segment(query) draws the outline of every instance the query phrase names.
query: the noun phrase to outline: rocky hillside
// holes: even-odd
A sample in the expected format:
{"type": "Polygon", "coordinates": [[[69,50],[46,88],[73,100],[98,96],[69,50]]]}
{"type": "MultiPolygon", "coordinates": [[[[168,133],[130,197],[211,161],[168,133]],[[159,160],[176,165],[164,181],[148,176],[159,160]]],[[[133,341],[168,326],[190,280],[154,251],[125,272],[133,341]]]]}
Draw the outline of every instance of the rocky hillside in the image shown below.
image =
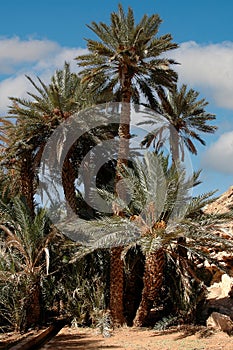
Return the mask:
{"type": "MultiPolygon", "coordinates": [[[[233,207],[233,186],[232,186],[216,200],[212,203],[207,206],[205,210],[206,213],[223,213],[228,211],[231,206],[233,207]]],[[[233,219],[232,217],[232,222],[228,222],[230,223],[224,225],[221,229],[221,231],[227,235],[229,234],[229,236],[233,235],[233,219]]]]}
{"type": "MultiPolygon", "coordinates": [[[[223,213],[228,211],[233,204],[233,186],[231,186],[228,190],[219,197],[212,203],[207,206],[206,205],[205,212],[208,213],[223,213]]],[[[233,250],[232,253],[220,252],[213,252],[213,257],[218,259],[220,265],[227,267],[230,275],[233,277],[233,250]]],[[[219,227],[216,231],[216,234],[222,237],[226,238],[230,240],[233,240],[233,216],[231,221],[222,225],[219,225],[219,227]]],[[[217,282],[218,280],[219,279],[215,277],[217,282]]]]}
{"type": "MultiPolygon", "coordinates": [[[[206,267],[208,271],[212,272],[212,279],[210,285],[207,289],[208,291],[206,309],[209,314],[210,310],[218,312],[213,312],[207,320],[207,325],[228,332],[230,335],[233,331],[233,253],[219,252],[215,252],[214,257],[218,259],[220,265],[227,267],[228,274],[224,274],[223,271],[216,270],[213,264],[206,267]]],[[[205,213],[223,213],[228,211],[231,206],[233,206],[233,186],[232,186],[216,200],[205,208],[205,213]]],[[[233,216],[232,221],[227,224],[221,225],[220,226],[216,233],[217,234],[230,240],[233,240],[233,216]]]]}

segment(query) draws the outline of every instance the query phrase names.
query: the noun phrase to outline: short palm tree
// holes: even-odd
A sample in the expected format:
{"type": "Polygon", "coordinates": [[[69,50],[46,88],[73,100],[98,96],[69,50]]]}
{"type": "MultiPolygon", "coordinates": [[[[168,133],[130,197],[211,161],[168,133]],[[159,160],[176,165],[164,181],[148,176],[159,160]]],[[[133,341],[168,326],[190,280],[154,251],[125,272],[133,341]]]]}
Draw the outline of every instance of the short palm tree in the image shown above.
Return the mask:
{"type": "Polygon", "coordinates": [[[170,149],[173,162],[176,162],[180,159],[184,160],[184,145],[193,154],[197,154],[197,150],[193,140],[198,141],[203,145],[205,145],[205,141],[200,135],[200,133],[215,133],[217,127],[206,123],[215,120],[215,115],[206,112],[205,108],[209,103],[204,99],[198,99],[199,93],[192,89],[188,89],[186,85],[182,85],[179,89],[176,85],[171,91],[166,91],[161,87],[157,88],[157,92],[159,97],[158,107],[155,111],[163,118],[160,122],[158,117],[151,115],[147,121],[159,126],[146,136],[142,142],[142,145],[146,145],[148,147],[153,143],[158,152],[163,146],[167,139],[169,140],[170,149]]]}
{"type": "MultiPolygon", "coordinates": [[[[134,321],[135,326],[143,326],[147,319],[156,299],[160,295],[166,268],[165,262],[167,255],[180,266],[179,271],[185,271],[194,278],[195,274],[190,265],[186,254],[181,254],[182,249],[189,252],[193,256],[198,256],[213,262],[213,257],[210,253],[211,249],[232,250],[233,243],[218,236],[216,231],[220,224],[232,219],[232,213],[225,214],[207,215],[202,212],[202,208],[214,199],[210,198],[213,193],[208,193],[191,199],[189,190],[199,183],[198,179],[199,173],[195,173],[191,178],[185,178],[185,171],[181,168],[175,168],[174,165],[169,166],[168,158],[154,153],[147,153],[143,160],[137,159],[133,168],[125,167],[123,175],[131,191],[132,201],[125,209],[125,217],[111,217],[89,222],[79,221],[79,231],[89,235],[89,245],[84,249],[97,249],[104,246],[108,247],[120,245],[125,246],[126,251],[132,246],[139,245],[145,257],[142,297],[134,321]]],[[[102,195],[114,201],[120,201],[117,197],[102,190],[102,195]]]]}
{"type": "MultiPolygon", "coordinates": [[[[51,229],[44,209],[38,210],[34,218],[32,218],[31,213],[26,203],[17,197],[16,197],[7,204],[0,202],[0,226],[1,242],[3,243],[4,251],[2,250],[0,256],[0,270],[2,291],[12,284],[12,282],[19,286],[19,292],[21,292],[20,300],[16,301],[21,304],[19,312],[23,315],[20,320],[11,320],[17,323],[15,327],[25,329],[41,321],[41,287],[40,282],[43,274],[46,275],[49,271],[49,247],[56,234],[55,230],[51,229]]],[[[1,309],[5,310],[8,305],[3,306],[3,301],[0,299],[1,309]]],[[[11,304],[12,311],[15,305],[11,304]]],[[[2,317],[6,316],[3,311],[2,317]]]]}
{"type": "MultiPolygon", "coordinates": [[[[126,15],[121,5],[119,4],[118,9],[118,13],[113,12],[111,15],[111,22],[109,26],[102,22],[98,24],[94,22],[88,27],[97,35],[99,41],[88,39],[87,46],[90,53],[76,58],[79,66],[84,68],[80,73],[83,82],[87,83],[97,94],[104,95],[114,94],[116,102],[122,102],[121,109],[120,123],[118,131],[119,139],[118,158],[117,163],[116,184],[121,178],[121,172],[125,163],[126,165],[129,154],[130,122],[130,102],[140,103],[140,93],[155,107],[157,105],[154,96],[153,90],[150,86],[150,78],[157,84],[171,88],[177,79],[177,74],[170,68],[174,61],[165,57],[164,54],[168,51],[177,48],[177,44],[173,43],[171,35],[167,34],[159,37],[157,36],[161,19],[157,14],[150,16],[144,15],[139,23],[136,25],[133,11],[130,7],[126,15]]],[[[121,324],[124,322],[123,311],[123,264],[120,257],[121,253],[121,248],[115,248],[112,250],[111,299],[111,310],[115,324],[121,324]]],[[[119,186],[116,190],[123,200],[125,195],[123,186],[119,186]]]]}

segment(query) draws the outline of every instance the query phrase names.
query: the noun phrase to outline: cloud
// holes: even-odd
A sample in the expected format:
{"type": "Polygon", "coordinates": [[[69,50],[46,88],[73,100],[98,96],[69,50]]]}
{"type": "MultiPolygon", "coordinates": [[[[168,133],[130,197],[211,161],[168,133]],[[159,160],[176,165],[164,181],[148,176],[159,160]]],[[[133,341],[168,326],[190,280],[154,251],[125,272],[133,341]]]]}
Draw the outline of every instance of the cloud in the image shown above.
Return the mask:
{"type": "Polygon", "coordinates": [[[35,40],[31,39],[27,40],[21,40],[17,37],[12,38],[4,38],[0,39],[0,74],[8,74],[14,72],[18,65],[21,65],[35,62],[51,55],[53,55],[59,52],[59,46],[57,43],[47,40],[35,40]]]}
{"type": "Polygon", "coordinates": [[[26,96],[26,92],[29,90],[30,86],[29,81],[23,76],[25,75],[18,75],[20,76],[10,78],[3,80],[0,84],[0,114],[5,114],[8,106],[10,104],[9,97],[19,97],[21,98],[26,96]]]}
{"type": "MultiPolygon", "coordinates": [[[[0,79],[6,78],[0,82],[0,112],[5,111],[8,103],[8,96],[13,96],[24,97],[26,93],[28,85],[23,75],[40,76],[47,83],[56,69],[61,69],[65,61],[71,62],[71,70],[78,72],[78,68],[74,59],[77,55],[87,53],[87,49],[63,47],[55,42],[47,40],[22,40],[18,37],[10,38],[0,38],[0,79]]],[[[181,82],[187,83],[190,86],[199,91],[209,100],[214,101],[217,106],[226,108],[233,109],[233,42],[224,42],[216,44],[212,44],[200,45],[193,41],[181,43],[180,48],[168,54],[182,64],[176,67],[181,82]]]]}
{"type": "Polygon", "coordinates": [[[87,53],[87,49],[77,48],[71,48],[63,47],[56,43],[48,40],[33,40],[33,39],[25,41],[16,37],[9,39],[0,39],[0,78],[3,77],[0,81],[0,115],[4,115],[7,111],[7,107],[9,104],[9,97],[12,96],[21,98],[26,96],[28,91],[32,91],[33,87],[26,78],[25,75],[28,75],[34,79],[38,75],[45,83],[49,82],[51,77],[57,69],[61,69],[66,61],[71,64],[71,70],[77,73],[79,69],[74,59],[77,56],[81,54],[87,53]]]}
{"type": "Polygon", "coordinates": [[[217,106],[233,109],[233,42],[225,42],[214,44],[200,45],[193,41],[181,43],[179,50],[178,49],[171,54],[181,65],[177,67],[177,70],[181,81],[190,85],[190,87],[202,89],[208,98],[214,99],[217,106]]]}
{"type": "Polygon", "coordinates": [[[217,171],[221,173],[229,174],[233,174],[233,161],[232,163],[233,155],[233,131],[232,131],[224,133],[220,136],[218,140],[209,147],[207,151],[203,154],[201,162],[203,167],[207,168],[208,169],[217,171]]]}

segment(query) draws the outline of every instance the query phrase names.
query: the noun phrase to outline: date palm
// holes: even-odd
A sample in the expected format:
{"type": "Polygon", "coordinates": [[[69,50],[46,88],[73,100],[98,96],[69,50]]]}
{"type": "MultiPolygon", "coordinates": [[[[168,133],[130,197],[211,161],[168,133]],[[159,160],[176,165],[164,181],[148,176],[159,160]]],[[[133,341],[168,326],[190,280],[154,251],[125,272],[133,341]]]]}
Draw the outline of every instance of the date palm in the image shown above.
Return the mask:
{"type": "MultiPolygon", "coordinates": [[[[69,64],[65,63],[64,68],[55,72],[51,79],[51,82],[47,85],[38,77],[38,85],[32,78],[27,77],[36,92],[28,92],[28,99],[11,97],[12,104],[9,109],[9,115],[1,120],[1,136],[3,147],[1,154],[1,159],[8,169],[13,171],[19,175],[21,186],[21,192],[25,197],[32,212],[34,211],[34,206],[35,182],[36,176],[45,145],[54,130],[71,115],[90,103],[87,99],[87,91],[83,94],[83,89],[80,84],[80,79],[76,74],[71,72],[69,64]],[[8,118],[13,118],[15,122],[10,122],[8,118]],[[6,143],[6,135],[8,140],[6,143]]],[[[62,175],[62,179],[65,196],[72,210],[76,213],[76,197],[74,183],[75,179],[74,160],[71,150],[67,155],[64,161],[62,175]]]]}
{"type": "MultiPolygon", "coordinates": [[[[193,154],[197,155],[197,150],[193,140],[205,145],[205,141],[200,135],[200,133],[214,133],[217,127],[207,123],[215,120],[215,115],[207,112],[205,109],[208,103],[204,98],[198,100],[199,93],[192,89],[188,89],[187,85],[182,85],[180,88],[176,87],[169,91],[165,91],[161,86],[157,88],[159,99],[158,107],[156,111],[162,118],[162,123],[154,130],[147,135],[142,142],[142,145],[146,145],[148,147],[153,143],[158,152],[162,148],[167,139],[169,140],[170,150],[173,162],[176,162],[180,159],[184,160],[184,145],[193,154]]],[[[147,121],[158,125],[158,118],[152,115],[147,121]]]]}
{"type": "Polygon", "coordinates": [[[23,192],[22,189],[22,183],[20,180],[19,173],[20,173],[19,169],[15,169],[15,159],[12,154],[9,158],[6,151],[10,146],[12,142],[11,130],[14,128],[14,123],[11,121],[4,118],[0,118],[0,156],[1,162],[0,181],[1,183],[0,188],[1,198],[5,198],[9,200],[11,197],[23,192]]]}
{"type": "MultiPolygon", "coordinates": [[[[116,101],[121,102],[121,110],[120,123],[118,131],[119,138],[119,142],[116,179],[116,183],[122,178],[120,174],[127,161],[129,154],[130,122],[130,102],[140,103],[140,94],[146,98],[154,107],[157,105],[154,96],[153,90],[150,85],[150,77],[156,84],[171,88],[177,79],[177,74],[169,67],[176,62],[163,56],[168,51],[177,48],[177,44],[173,43],[171,35],[169,34],[157,36],[161,20],[157,14],[150,16],[144,15],[138,24],[135,23],[134,13],[130,7],[126,14],[119,3],[118,9],[118,13],[114,12],[111,15],[111,23],[108,25],[102,22],[99,23],[93,22],[88,26],[98,37],[98,41],[90,39],[87,40],[87,47],[90,53],[76,58],[78,65],[83,68],[79,75],[82,77],[82,82],[88,83],[96,94],[105,95],[110,93],[114,94],[116,101]]],[[[122,250],[121,248],[116,248],[112,251],[111,298],[111,311],[114,324],[122,324],[124,320],[123,313],[123,263],[120,257],[122,250]],[[116,268],[116,262],[117,260],[118,268],[116,268]]],[[[124,186],[119,186],[117,190],[119,196],[124,200],[125,192],[124,186]]]]}
{"type": "MultiPolygon", "coordinates": [[[[12,282],[16,284],[14,287],[18,285],[21,299],[16,301],[15,305],[3,305],[3,300],[0,299],[1,310],[6,310],[7,307],[12,308],[12,313],[17,303],[20,304],[20,310],[18,311],[22,316],[18,321],[13,318],[11,322],[16,322],[15,326],[23,330],[41,321],[41,288],[40,283],[42,275],[48,274],[49,270],[49,246],[55,237],[56,233],[50,226],[45,212],[42,208],[36,212],[33,219],[31,213],[27,205],[18,197],[16,197],[6,204],[0,200],[0,226],[1,242],[3,242],[4,251],[2,250],[0,256],[0,269],[2,292],[4,288],[10,287],[12,282]]],[[[2,317],[8,316],[4,313],[2,317]]],[[[3,292],[1,298],[5,295],[3,292]]],[[[14,300],[14,295],[11,299],[14,300]]]]}
{"type": "MultiPolygon", "coordinates": [[[[125,246],[125,253],[131,246],[139,245],[145,257],[145,263],[143,279],[143,287],[141,301],[134,319],[134,326],[141,326],[145,324],[155,301],[160,295],[166,268],[166,257],[169,256],[177,265],[177,269],[182,273],[195,278],[195,274],[190,265],[187,255],[181,252],[188,251],[192,257],[197,256],[214,262],[211,250],[231,251],[233,245],[232,242],[217,235],[216,231],[221,224],[232,219],[232,212],[227,214],[204,214],[202,210],[206,205],[214,200],[211,196],[214,192],[191,198],[189,190],[200,182],[198,179],[199,173],[194,173],[191,178],[187,178],[185,172],[182,168],[175,168],[174,165],[170,166],[168,158],[154,153],[147,153],[143,160],[136,159],[133,169],[125,167],[123,175],[131,191],[132,200],[126,208],[124,217],[115,216],[87,222],[79,220],[79,231],[90,235],[89,244],[84,248],[84,252],[105,247],[118,246],[125,246]]],[[[119,201],[119,198],[105,191],[101,191],[102,195],[112,201],[119,201]]],[[[184,284],[183,288],[186,295],[188,304],[188,293],[184,284]]],[[[186,275],[181,277],[185,279],[186,275]]]]}

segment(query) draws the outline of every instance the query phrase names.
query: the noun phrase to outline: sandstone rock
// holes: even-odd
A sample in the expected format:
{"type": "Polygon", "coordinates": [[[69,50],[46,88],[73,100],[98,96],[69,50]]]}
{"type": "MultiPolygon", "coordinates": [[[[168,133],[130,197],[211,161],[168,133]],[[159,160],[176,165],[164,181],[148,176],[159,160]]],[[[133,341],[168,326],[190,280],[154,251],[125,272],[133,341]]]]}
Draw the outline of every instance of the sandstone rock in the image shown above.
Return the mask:
{"type": "Polygon", "coordinates": [[[230,291],[231,291],[233,284],[233,278],[226,274],[223,274],[221,277],[221,281],[218,283],[214,283],[209,287],[207,288],[208,292],[208,299],[216,298],[218,299],[228,297],[230,291]]]}
{"type": "MultiPolygon", "coordinates": [[[[215,214],[220,213],[218,214],[227,213],[233,206],[233,186],[231,186],[226,192],[221,195],[213,202],[209,204],[205,207],[203,211],[208,214],[215,214]]],[[[210,251],[211,255],[214,259],[217,259],[220,266],[227,268],[230,275],[233,276],[233,252],[219,251],[210,251]]],[[[215,232],[217,236],[233,241],[233,217],[232,220],[226,222],[218,225],[215,229],[215,232]]]]}
{"type": "Polygon", "coordinates": [[[231,186],[228,190],[218,197],[215,201],[211,203],[206,206],[205,212],[210,213],[214,213],[212,212],[219,213],[223,213],[229,210],[229,206],[230,208],[233,204],[233,186],[231,186]]]}
{"type": "MultiPolygon", "coordinates": [[[[233,187],[232,185],[229,189],[220,196],[213,202],[207,205],[204,210],[205,213],[225,213],[229,211],[229,210],[233,205],[233,187]]],[[[219,226],[220,230],[219,229],[220,236],[226,238],[233,239],[233,218],[232,220],[225,224],[219,226]]]]}
{"type": "Polygon", "coordinates": [[[209,327],[223,331],[229,334],[233,334],[233,323],[230,317],[226,315],[217,312],[213,312],[207,320],[207,326],[209,327]]]}
{"type": "Polygon", "coordinates": [[[209,287],[207,287],[208,293],[205,307],[206,307],[205,313],[208,315],[212,311],[216,311],[220,313],[228,316],[232,318],[233,321],[233,300],[229,295],[230,291],[231,291],[233,279],[229,276],[227,274],[223,274],[219,283],[215,283],[209,287]]]}

